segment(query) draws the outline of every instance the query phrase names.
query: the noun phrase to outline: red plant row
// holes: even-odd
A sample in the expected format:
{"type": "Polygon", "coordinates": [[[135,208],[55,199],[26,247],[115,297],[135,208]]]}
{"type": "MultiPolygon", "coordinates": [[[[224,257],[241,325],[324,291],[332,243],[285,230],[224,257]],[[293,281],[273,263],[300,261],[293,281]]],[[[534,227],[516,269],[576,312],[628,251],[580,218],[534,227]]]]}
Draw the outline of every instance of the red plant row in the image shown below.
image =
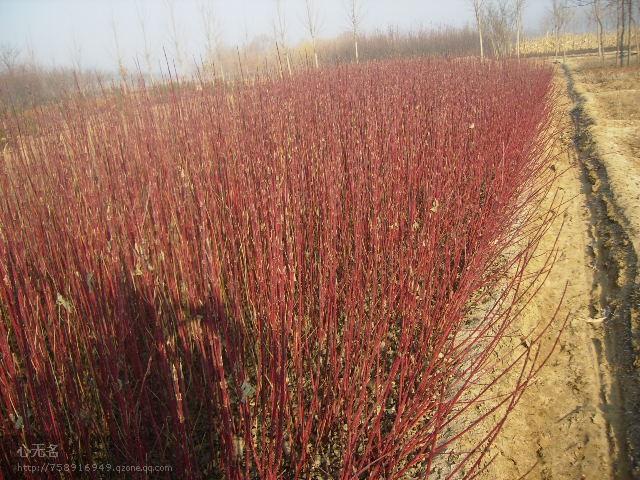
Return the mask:
{"type": "Polygon", "coordinates": [[[111,465],[171,465],[177,478],[423,478],[437,473],[457,442],[470,438],[448,475],[471,476],[481,467],[489,444],[508,414],[544,358],[535,336],[527,339],[509,362],[500,363],[492,354],[508,334],[533,283],[526,270],[545,227],[536,222],[544,189],[539,181],[551,157],[552,71],[537,64],[423,60],[366,64],[297,74],[291,79],[231,87],[173,85],[92,99],[81,96],[20,115],[5,114],[2,120],[7,138],[0,164],[0,459],[8,470],[20,462],[15,453],[21,445],[57,445],[60,463],[111,465]],[[491,387],[510,374],[516,379],[508,391],[496,396],[491,387]]]}

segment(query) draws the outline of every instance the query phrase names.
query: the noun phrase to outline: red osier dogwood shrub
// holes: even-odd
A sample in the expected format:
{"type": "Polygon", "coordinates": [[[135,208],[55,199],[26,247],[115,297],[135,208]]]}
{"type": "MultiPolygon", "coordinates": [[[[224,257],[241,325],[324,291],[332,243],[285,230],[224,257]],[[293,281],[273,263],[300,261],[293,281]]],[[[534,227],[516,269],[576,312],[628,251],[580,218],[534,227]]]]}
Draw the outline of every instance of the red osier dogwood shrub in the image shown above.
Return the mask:
{"type": "Polygon", "coordinates": [[[511,410],[543,357],[532,336],[512,362],[499,368],[494,353],[516,317],[528,277],[524,272],[543,229],[531,227],[541,191],[536,184],[550,157],[551,69],[526,63],[425,60],[368,64],[299,74],[284,81],[263,80],[251,86],[222,87],[178,85],[91,98],[79,96],[57,105],[3,118],[7,139],[0,167],[0,401],[3,463],[13,465],[19,445],[57,444],[60,459],[78,464],[172,465],[176,478],[421,478],[436,473],[439,463],[464,436],[474,439],[448,473],[453,476],[474,473],[503,420],[473,438],[472,431],[501,407],[511,410]],[[491,400],[491,386],[510,371],[518,374],[510,391],[493,399],[492,407],[478,413],[477,406],[491,400]],[[471,321],[470,306],[490,290],[498,295],[471,321]]]}

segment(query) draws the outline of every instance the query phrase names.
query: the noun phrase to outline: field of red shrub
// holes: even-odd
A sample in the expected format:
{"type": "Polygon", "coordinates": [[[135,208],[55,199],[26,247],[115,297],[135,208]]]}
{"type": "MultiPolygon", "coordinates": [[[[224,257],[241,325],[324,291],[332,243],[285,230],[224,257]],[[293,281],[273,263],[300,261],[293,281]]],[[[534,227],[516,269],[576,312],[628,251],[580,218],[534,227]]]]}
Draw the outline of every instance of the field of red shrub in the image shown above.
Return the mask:
{"type": "Polygon", "coordinates": [[[493,353],[512,326],[532,278],[525,272],[544,227],[535,224],[553,137],[549,128],[553,95],[551,69],[539,65],[461,60],[417,60],[366,64],[297,74],[292,78],[237,86],[171,85],[163,89],[141,88],[96,99],[79,96],[23,114],[4,113],[1,123],[6,135],[0,166],[0,460],[9,472],[20,445],[57,445],[58,463],[113,465],[172,465],[174,478],[385,478],[426,478],[464,435],[472,443],[447,474],[472,477],[500,426],[499,421],[477,436],[473,430],[501,408],[508,414],[545,357],[532,336],[507,365],[499,365],[493,353]],[[490,387],[510,372],[518,373],[508,393],[495,398],[490,387]]]}

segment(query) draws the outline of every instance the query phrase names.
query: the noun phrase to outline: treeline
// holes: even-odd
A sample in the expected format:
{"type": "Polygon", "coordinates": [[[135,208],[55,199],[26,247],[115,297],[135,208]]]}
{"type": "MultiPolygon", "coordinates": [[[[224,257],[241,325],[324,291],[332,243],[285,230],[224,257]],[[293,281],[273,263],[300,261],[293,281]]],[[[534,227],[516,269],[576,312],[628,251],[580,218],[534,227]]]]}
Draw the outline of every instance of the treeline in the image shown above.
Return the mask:
{"type": "MultiPolygon", "coordinates": [[[[360,60],[378,60],[382,59],[421,56],[467,56],[477,54],[478,49],[477,40],[477,34],[474,29],[467,27],[462,28],[442,27],[437,29],[425,30],[403,33],[396,29],[390,29],[386,31],[377,31],[373,33],[362,35],[359,40],[361,47],[359,51],[360,60]]],[[[353,41],[349,33],[334,39],[320,44],[319,53],[325,62],[333,64],[351,62],[354,58],[354,50],[353,41]]]]}
{"type": "Polygon", "coordinates": [[[457,57],[478,55],[477,32],[470,27],[459,28],[446,26],[432,29],[421,29],[407,32],[394,28],[358,34],[355,42],[353,32],[347,32],[334,38],[303,42],[295,46],[288,47],[286,43],[265,35],[257,37],[242,47],[219,47],[206,58],[201,65],[196,66],[196,74],[202,73],[210,80],[221,80],[226,81],[240,77],[287,75],[301,69],[363,61],[430,56],[443,57],[457,57]]]}
{"type": "Polygon", "coordinates": [[[475,17],[475,25],[459,28],[447,26],[406,32],[394,27],[372,32],[362,31],[362,12],[355,7],[349,17],[348,30],[337,38],[325,39],[319,37],[316,11],[309,7],[306,20],[307,40],[295,45],[289,44],[281,9],[277,10],[274,35],[259,35],[240,46],[227,45],[220,41],[213,13],[205,15],[204,53],[195,64],[192,56],[188,55],[178,37],[172,37],[164,58],[157,58],[148,49],[136,60],[135,67],[126,67],[123,54],[118,52],[117,68],[113,73],[98,72],[77,68],[46,68],[33,60],[23,61],[23,53],[9,46],[0,46],[0,104],[12,108],[22,108],[56,99],[68,92],[80,89],[84,92],[107,87],[130,85],[142,77],[149,83],[164,83],[170,73],[183,79],[196,78],[209,82],[249,81],[256,78],[291,75],[297,70],[354,62],[398,58],[430,56],[459,57],[477,55],[495,58],[562,54],[597,50],[603,59],[606,50],[616,50],[619,64],[628,63],[632,53],[632,44],[638,51],[638,0],[552,0],[545,23],[548,33],[540,38],[524,38],[522,16],[527,4],[524,0],[468,0],[475,17]],[[568,40],[571,21],[580,12],[587,13],[594,28],[588,42],[568,40]]]}
{"type": "Polygon", "coordinates": [[[110,83],[112,78],[106,74],[91,70],[76,71],[69,68],[48,68],[28,63],[14,65],[11,69],[5,68],[0,71],[0,108],[16,108],[20,109],[53,101],[69,93],[88,89],[93,90],[99,88],[106,83],[110,83]]]}
{"type": "MultiPolygon", "coordinates": [[[[256,37],[242,48],[222,46],[199,64],[188,64],[172,58],[158,65],[155,72],[149,72],[151,66],[141,65],[134,71],[119,69],[119,73],[109,73],[92,70],[67,68],[47,68],[32,61],[21,62],[17,52],[4,45],[0,52],[0,103],[21,108],[50,101],[75,90],[92,90],[130,83],[134,79],[144,78],[153,83],[166,81],[169,71],[182,77],[195,77],[210,81],[224,82],[266,76],[287,75],[299,70],[312,67],[316,64],[316,54],[318,66],[334,65],[355,61],[353,36],[347,33],[332,39],[318,40],[314,49],[308,42],[289,48],[279,44],[266,35],[256,37]]],[[[461,57],[477,54],[476,31],[471,28],[440,27],[435,29],[423,29],[411,32],[403,32],[396,28],[358,35],[359,53],[358,61],[427,56],[461,57]]]]}
{"type": "Polygon", "coordinates": [[[634,55],[633,48],[635,48],[635,54],[639,63],[640,59],[636,56],[640,50],[638,22],[640,15],[640,0],[551,0],[551,7],[548,20],[555,42],[555,56],[567,53],[566,44],[563,39],[574,16],[579,9],[583,9],[587,14],[597,40],[597,52],[604,63],[606,50],[615,49],[618,66],[629,65],[631,56],[634,55]],[[613,46],[611,44],[612,36],[616,37],[613,46]]]}

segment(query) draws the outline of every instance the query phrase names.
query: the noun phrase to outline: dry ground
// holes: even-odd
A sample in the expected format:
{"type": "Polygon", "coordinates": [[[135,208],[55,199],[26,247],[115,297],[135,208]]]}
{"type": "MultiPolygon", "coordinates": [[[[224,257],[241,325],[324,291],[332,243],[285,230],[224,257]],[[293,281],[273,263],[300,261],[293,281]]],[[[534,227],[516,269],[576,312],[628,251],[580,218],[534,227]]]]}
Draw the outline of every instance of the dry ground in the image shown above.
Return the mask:
{"type": "MultiPolygon", "coordinates": [[[[616,248],[599,240],[589,193],[604,188],[597,182],[591,187],[573,141],[575,130],[571,115],[575,99],[563,93],[558,106],[559,114],[564,115],[565,137],[558,149],[556,168],[567,171],[557,180],[557,188],[569,199],[558,244],[561,253],[552,273],[522,320],[525,326],[543,320],[553,314],[565,284],[569,286],[560,315],[571,315],[556,352],[523,397],[516,410],[509,418],[490,454],[494,458],[481,477],[485,479],[615,479],[638,478],[633,461],[633,446],[625,443],[630,423],[638,424],[637,401],[627,394],[626,406],[616,387],[616,378],[624,384],[628,377],[620,377],[615,355],[616,343],[610,339],[614,316],[607,309],[608,296],[602,294],[602,269],[608,269],[608,259],[599,258],[596,242],[605,253],[616,248]]],[[[570,59],[566,67],[574,82],[574,91],[584,98],[584,112],[594,121],[589,130],[602,166],[606,170],[616,211],[610,213],[632,243],[628,248],[631,253],[640,251],[640,67],[634,66],[621,69],[611,65],[601,66],[597,60],[585,57],[570,59]]],[[[637,268],[630,273],[625,258],[617,259],[622,263],[613,282],[627,304],[632,339],[637,332],[638,294],[637,268]],[[623,275],[631,276],[626,289],[623,284],[623,275]]],[[[562,222],[559,218],[541,247],[550,249],[562,222]]],[[[561,89],[567,92],[567,77],[559,67],[557,80],[561,89]]],[[[625,374],[637,377],[637,359],[631,359],[632,371],[625,374]]]]}
{"type": "Polygon", "coordinates": [[[586,57],[570,59],[568,65],[574,73],[577,90],[584,96],[588,113],[594,122],[591,129],[600,156],[606,168],[611,181],[611,186],[619,205],[624,211],[636,253],[640,251],[640,66],[632,64],[637,60],[634,56],[631,66],[622,68],[614,66],[609,58],[603,67],[597,59],[586,57]]]}

